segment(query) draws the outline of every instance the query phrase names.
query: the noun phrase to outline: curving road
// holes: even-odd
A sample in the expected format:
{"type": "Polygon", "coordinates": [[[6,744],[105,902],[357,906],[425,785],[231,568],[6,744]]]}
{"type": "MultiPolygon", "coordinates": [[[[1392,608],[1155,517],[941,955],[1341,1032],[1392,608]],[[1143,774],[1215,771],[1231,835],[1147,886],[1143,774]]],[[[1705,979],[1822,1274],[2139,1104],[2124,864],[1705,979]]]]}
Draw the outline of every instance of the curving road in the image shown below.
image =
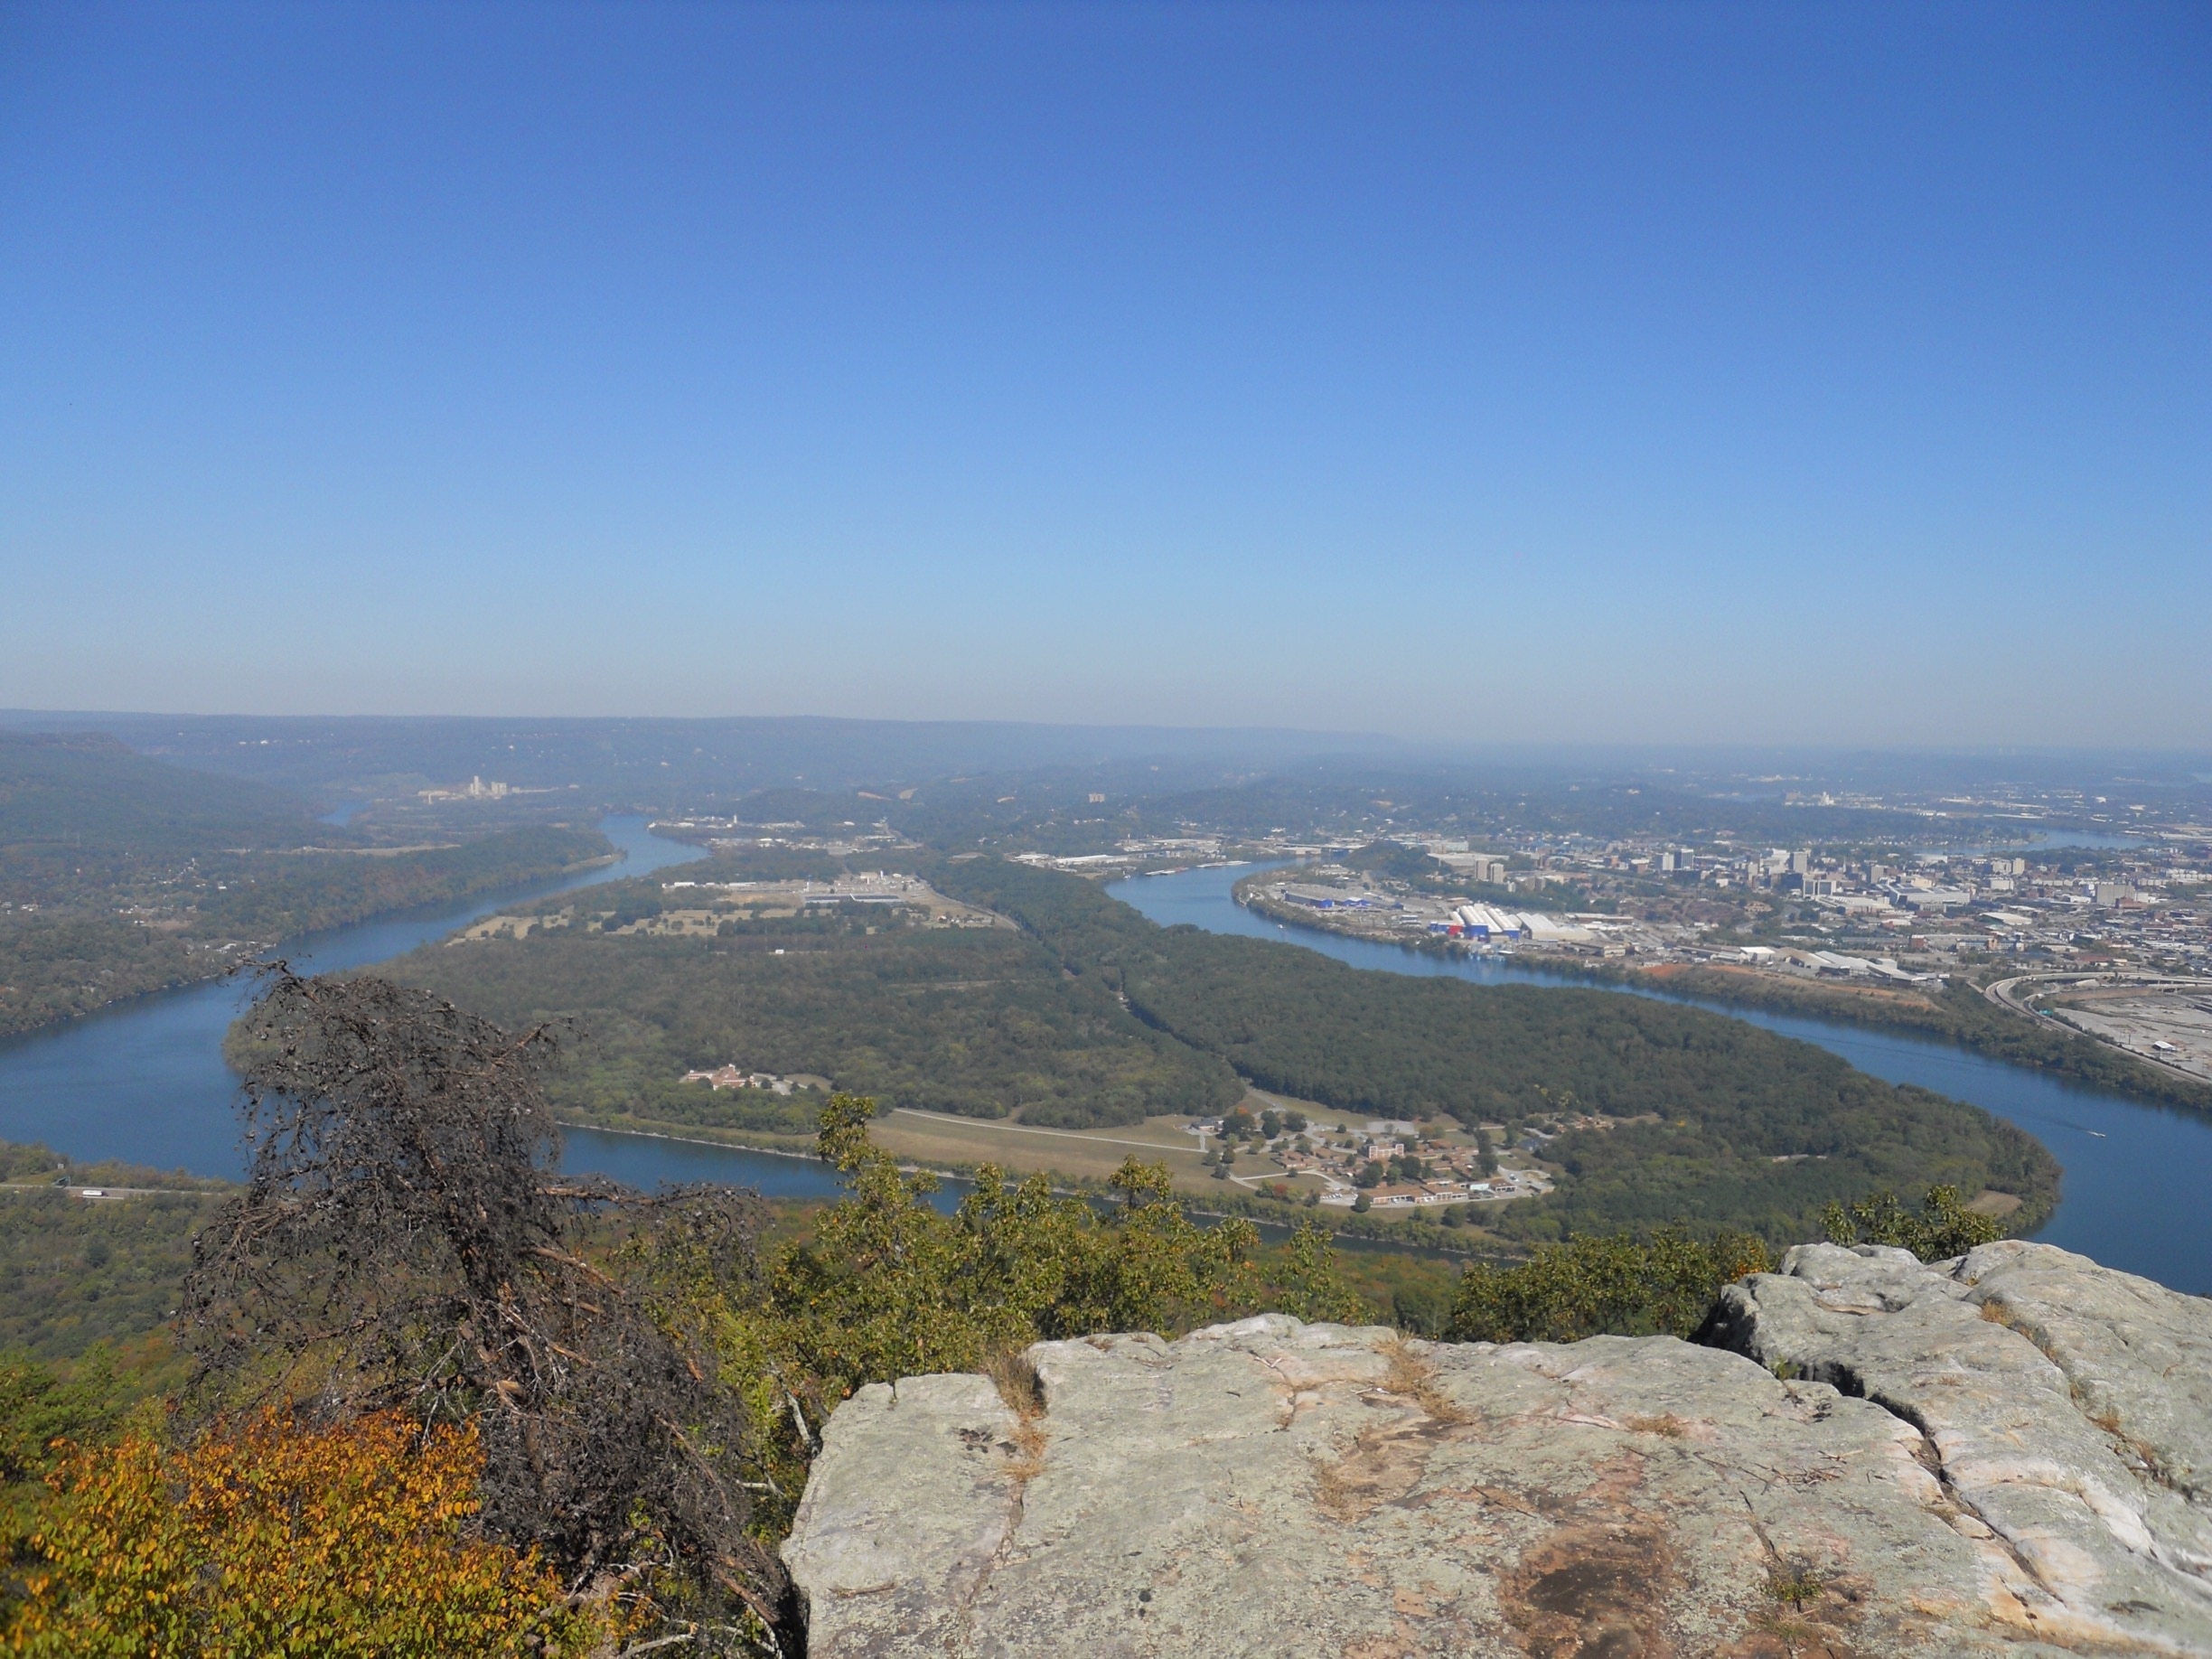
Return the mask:
{"type": "Polygon", "coordinates": [[[2212,992],[2212,979],[2123,970],[2032,972],[1995,981],[1982,988],[1984,996],[1993,1003],[2069,1035],[2089,1036],[2131,1056],[2156,1064],[2201,1083],[2202,1073],[2160,1055],[2111,1043],[2034,1005],[2032,999],[2038,986],[2087,985],[2141,988],[2147,989],[2195,989],[2212,992]]]}

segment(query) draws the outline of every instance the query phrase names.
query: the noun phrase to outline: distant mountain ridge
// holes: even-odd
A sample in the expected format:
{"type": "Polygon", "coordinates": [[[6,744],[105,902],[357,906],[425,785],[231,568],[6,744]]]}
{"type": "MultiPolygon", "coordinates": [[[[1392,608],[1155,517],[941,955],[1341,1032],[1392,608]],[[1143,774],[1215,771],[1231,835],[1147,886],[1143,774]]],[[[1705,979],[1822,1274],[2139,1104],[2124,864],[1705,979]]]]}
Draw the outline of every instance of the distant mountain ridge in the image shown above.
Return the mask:
{"type": "Polygon", "coordinates": [[[257,848],[296,846],[314,825],[305,798],[266,783],[218,777],[143,755],[109,734],[89,732],[30,733],[0,730],[0,846],[20,848],[42,843],[67,844],[70,848],[147,857],[197,850],[214,840],[257,848]]]}
{"type": "Polygon", "coordinates": [[[1063,765],[1266,766],[1336,755],[1392,754],[1401,746],[1384,736],[1277,729],[845,719],[810,716],[718,718],[599,718],[215,717],[0,712],[0,726],[34,724],[52,731],[98,729],[141,752],[183,765],[310,792],[446,784],[479,776],[528,788],[577,788],[588,798],[657,808],[795,783],[832,788],[1063,765]]]}
{"type": "Polygon", "coordinates": [[[253,779],[227,776],[144,755],[105,732],[0,733],[0,1036],[29,1029],[125,998],[221,974],[256,950],[298,933],[549,877],[613,851],[596,830],[542,824],[490,828],[458,840],[411,847],[384,845],[372,858],[360,832],[317,820],[307,795],[253,779]]]}

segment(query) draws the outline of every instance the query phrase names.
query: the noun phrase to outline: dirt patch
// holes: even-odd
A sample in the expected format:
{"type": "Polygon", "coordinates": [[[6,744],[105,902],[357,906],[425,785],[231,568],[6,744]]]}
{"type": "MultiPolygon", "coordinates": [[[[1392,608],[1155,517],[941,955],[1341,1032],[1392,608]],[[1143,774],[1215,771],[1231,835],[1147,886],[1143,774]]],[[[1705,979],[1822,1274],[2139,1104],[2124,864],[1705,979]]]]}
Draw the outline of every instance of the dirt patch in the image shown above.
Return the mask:
{"type": "MultiPolygon", "coordinates": [[[[1439,1385],[1434,1361],[1417,1345],[1399,1337],[1381,1348],[1390,1365],[1380,1390],[1366,1396],[1372,1404],[1385,1397],[1395,1406],[1412,1408],[1413,1415],[1396,1414],[1396,1421],[1362,1432],[1343,1457],[1316,1465],[1315,1504],[1323,1514],[1346,1524],[1358,1523],[1383,1504],[1405,1502],[1413,1494],[1438,1444],[1467,1434],[1472,1415],[1448,1398],[1439,1385]]],[[[1292,1395],[1289,1416],[1297,1415],[1297,1397],[1292,1395]]],[[[1429,1495],[1412,1501],[1417,1504],[1430,1501],[1429,1495]]]]}
{"type": "Polygon", "coordinates": [[[1560,1528],[1526,1553],[1499,1587],[1504,1614],[1532,1659],[1673,1659],[1678,1651],[1667,1631],[1667,1601],[1676,1576],[1667,1532],[1662,1523],[1648,1516],[1631,1512],[1560,1528]]]}
{"type": "Polygon", "coordinates": [[[1468,1413],[1446,1395],[1438,1384],[1435,1362],[1401,1336],[1380,1350],[1389,1359],[1389,1369],[1383,1386],[1387,1392],[1409,1401],[1441,1424],[1457,1424],[1470,1420],[1468,1413]]]}

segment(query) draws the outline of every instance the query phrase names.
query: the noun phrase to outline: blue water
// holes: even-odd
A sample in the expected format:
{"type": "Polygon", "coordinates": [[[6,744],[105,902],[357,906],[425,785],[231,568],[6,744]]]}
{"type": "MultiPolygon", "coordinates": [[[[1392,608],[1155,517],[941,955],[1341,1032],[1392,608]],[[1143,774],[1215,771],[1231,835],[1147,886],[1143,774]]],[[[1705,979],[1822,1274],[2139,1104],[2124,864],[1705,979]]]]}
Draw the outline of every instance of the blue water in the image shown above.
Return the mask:
{"type": "MultiPolygon", "coordinates": [[[[2184,1289],[2212,1294],[2212,1120],[2067,1084],[1938,1042],[1798,1017],[1724,1008],[1716,1010],[1825,1047],[1878,1077],[1919,1084],[1981,1106],[2037,1134],[2066,1165],[2064,1201],[2039,1237],[2184,1289]]],[[[113,1158],[220,1176],[239,1174],[236,1080],[222,1062],[220,1043],[251,987],[220,981],[136,999],[49,1032],[0,1041],[0,1139],[42,1142],[78,1159],[113,1158]]],[[[1111,889],[1156,921],[1296,942],[1364,969],[1497,982],[1579,983],[1505,961],[1440,956],[1278,925],[1233,904],[1231,889],[1249,866],[1127,880],[1111,889]]],[[[627,817],[600,826],[627,856],[616,865],[554,882],[288,942],[282,953],[302,970],[349,969],[390,959],[516,901],[667,867],[700,856],[696,849],[651,836],[643,820],[627,817]]],[[[770,1196],[828,1197],[838,1190],[830,1172],[809,1160],[690,1142],[572,1129],[563,1167],[649,1186],[660,1181],[716,1180],[756,1186],[770,1196]]]]}
{"type": "MultiPolygon", "coordinates": [[[[2145,1104],[2054,1079],[1936,1040],[1717,1004],[1701,1006],[1827,1049],[1861,1069],[1893,1083],[1914,1083],[1974,1104],[2029,1131],[2051,1149],[2066,1168],[2061,1204],[2036,1237],[2195,1294],[2212,1294],[2212,1117],[2145,1104]]],[[[1424,976],[1450,975],[1477,983],[1601,984],[1523,967],[1511,959],[1446,956],[1277,923],[1234,904],[1231,889],[1257,867],[1247,866],[1127,879],[1107,889],[1156,922],[1292,942],[1360,968],[1424,976]]],[[[1603,985],[1602,989],[1683,1001],[1636,987],[1603,985]]]]}
{"type": "Polygon", "coordinates": [[[755,1187],[774,1197],[833,1198],[842,1191],[833,1168],[815,1159],[647,1136],[573,1128],[565,1129],[564,1170],[598,1174],[645,1189],[661,1183],[715,1182],[755,1187]]]}
{"type": "MultiPolygon", "coordinates": [[[[130,1000],[61,1027],[0,1042],[0,1139],[39,1141],[80,1160],[114,1158],[212,1176],[240,1174],[237,1081],[221,1058],[221,1037],[252,993],[251,981],[219,981],[130,1000]]],[[[567,877],[288,941],[277,951],[298,970],[319,971],[359,967],[390,959],[513,903],[657,870],[703,857],[699,849],[651,835],[642,818],[613,818],[599,826],[625,855],[618,863],[567,877]]],[[[651,1186],[661,1180],[719,1180],[751,1186],[775,1195],[818,1196],[836,1190],[830,1172],[811,1161],[676,1141],[578,1130],[570,1132],[563,1167],[651,1186]]]]}

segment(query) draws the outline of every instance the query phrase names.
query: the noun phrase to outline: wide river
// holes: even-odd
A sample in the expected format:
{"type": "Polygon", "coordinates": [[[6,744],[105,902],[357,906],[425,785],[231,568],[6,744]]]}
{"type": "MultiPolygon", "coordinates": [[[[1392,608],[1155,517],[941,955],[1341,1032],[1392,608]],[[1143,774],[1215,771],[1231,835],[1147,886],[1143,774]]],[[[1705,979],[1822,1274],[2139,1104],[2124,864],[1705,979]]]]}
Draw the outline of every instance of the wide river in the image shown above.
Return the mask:
{"type": "MultiPolygon", "coordinates": [[[[2036,1237],[2194,1294],[2212,1294],[2212,1117],[2140,1103],[2060,1081],[1942,1042],[1824,1021],[1704,1003],[1723,1013],[1828,1049],[1870,1073],[1898,1083],[1913,1083],[1973,1103],[2027,1129],[2048,1146],[2065,1167],[2061,1204],[2036,1237]]],[[[1498,959],[1440,955],[1277,923],[1234,903],[1233,886],[1256,866],[1199,869],[1122,881],[1107,889],[1154,921],[1297,943],[1359,968],[1415,975],[1448,975],[1484,983],[1582,983],[1498,959]]],[[[1607,986],[1628,995],[1658,993],[1607,986]]]]}
{"type": "MultiPolygon", "coordinates": [[[[1819,1021],[1731,1008],[1720,1011],[1827,1048],[1871,1073],[1972,1101],[2030,1130],[2053,1149],[2066,1167],[2063,1203],[2038,1236],[2189,1291],[2212,1294],[2212,1120],[2070,1085],[1937,1042],[1819,1021]]],[[[113,1158],[208,1175],[240,1173],[237,1082],[221,1059],[220,1040],[251,988],[224,980],[136,999],[52,1030],[0,1041],[0,1139],[42,1142],[78,1159],[113,1158]]],[[[1231,890],[1248,866],[1121,881],[1110,889],[1156,922],[1297,942],[1362,968],[1419,975],[1449,974],[1483,982],[1561,982],[1509,961],[1442,957],[1274,923],[1235,904],[1231,890]]],[[[386,918],[288,942],[282,953],[297,968],[327,970],[365,966],[405,952],[515,901],[660,869],[699,857],[696,849],[651,836],[642,819],[618,817],[600,826],[626,856],[614,866],[447,907],[386,918]]],[[[719,1180],[757,1186],[771,1196],[827,1197],[838,1190],[830,1171],[808,1160],[696,1143],[569,1129],[563,1167],[648,1186],[661,1180],[719,1180]]]]}
{"type": "MultiPolygon", "coordinates": [[[[216,981],[136,998],[61,1027],[0,1041],[0,1139],[41,1142],[80,1160],[112,1158],[213,1176],[235,1176],[241,1172],[238,1083],[221,1058],[221,1038],[252,991],[251,984],[216,981]]],[[[559,880],[481,895],[463,904],[408,913],[289,942],[279,951],[296,970],[334,970],[387,961],[515,902],[661,869],[703,857],[698,848],[652,836],[642,818],[613,818],[599,826],[625,855],[620,862],[559,880]]],[[[567,1130],[564,1167],[649,1186],[660,1181],[719,1180],[755,1186],[773,1195],[827,1196],[839,1190],[830,1171],[810,1160],[691,1143],[575,1129],[567,1130]]]]}

